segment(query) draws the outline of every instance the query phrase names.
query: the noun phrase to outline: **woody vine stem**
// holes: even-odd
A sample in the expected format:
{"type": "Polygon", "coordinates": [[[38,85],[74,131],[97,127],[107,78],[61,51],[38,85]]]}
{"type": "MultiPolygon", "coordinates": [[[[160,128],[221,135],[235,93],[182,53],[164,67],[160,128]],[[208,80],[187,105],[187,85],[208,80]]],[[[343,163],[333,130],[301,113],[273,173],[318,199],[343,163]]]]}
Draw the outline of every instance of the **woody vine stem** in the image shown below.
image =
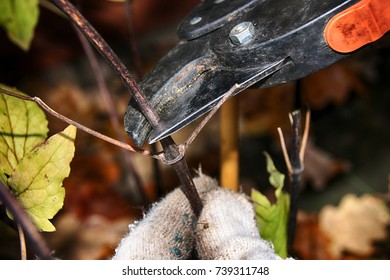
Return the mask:
{"type": "Polygon", "coordinates": [[[24,210],[19,204],[16,200],[14,196],[10,193],[9,189],[0,182],[0,200],[4,202],[10,212],[17,223],[19,232],[19,224],[22,231],[27,232],[26,236],[32,247],[36,255],[40,259],[46,259],[44,260],[52,259],[51,253],[45,241],[36,228],[24,210]]]}
{"type": "MultiPolygon", "coordinates": [[[[138,87],[133,77],[121,61],[100,35],[70,2],[66,0],[51,0],[51,2],[67,16],[71,22],[75,25],[106,60],[132,95],[145,117],[154,128],[158,128],[160,124],[159,117],[150,105],[145,97],[138,87]]],[[[163,162],[172,165],[180,180],[181,184],[181,189],[189,201],[196,216],[198,216],[202,208],[202,203],[194,185],[188,166],[184,158],[183,152],[170,136],[160,141],[163,148],[163,162]]]]}

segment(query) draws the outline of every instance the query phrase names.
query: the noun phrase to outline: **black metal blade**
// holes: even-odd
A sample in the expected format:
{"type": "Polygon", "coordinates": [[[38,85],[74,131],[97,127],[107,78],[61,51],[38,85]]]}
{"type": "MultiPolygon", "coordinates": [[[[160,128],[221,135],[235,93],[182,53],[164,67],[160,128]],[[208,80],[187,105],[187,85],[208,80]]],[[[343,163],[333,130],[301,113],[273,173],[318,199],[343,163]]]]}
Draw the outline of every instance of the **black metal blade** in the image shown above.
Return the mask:
{"type": "Polygon", "coordinates": [[[327,22],[334,16],[360,0],[330,0],[324,1],[302,0],[298,1],[284,0],[228,0],[216,5],[216,1],[205,1],[185,19],[179,29],[180,36],[183,40],[163,58],[149,74],[140,82],[140,88],[146,95],[151,105],[160,117],[160,126],[152,128],[134,102],[130,102],[125,115],[125,129],[136,145],[142,146],[145,141],[155,142],[175,132],[211,109],[234,84],[246,81],[252,77],[258,77],[255,87],[268,87],[292,81],[304,77],[325,67],[347,56],[334,51],[326,44],[323,32],[327,22]],[[251,22],[254,32],[250,42],[239,44],[233,43],[229,32],[241,22],[251,22]],[[286,59],[290,62],[277,70],[272,67],[286,59]],[[255,76],[270,69],[274,70],[263,77],[255,76]],[[243,8],[230,10],[230,5],[236,5],[241,4],[243,8]],[[210,10],[215,3],[215,14],[210,10]],[[198,16],[202,20],[190,21],[198,16]]]}
{"type": "MultiPolygon", "coordinates": [[[[149,137],[149,142],[150,144],[158,141],[174,133],[212,109],[224,95],[219,93],[219,91],[225,90],[225,92],[229,90],[229,88],[219,88],[215,95],[210,94],[205,97],[200,95],[195,94],[186,110],[179,111],[178,113],[173,115],[175,117],[167,121],[165,121],[161,127],[153,130],[149,137]]],[[[289,59],[284,59],[266,67],[258,73],[246,78],[246,80],[235,80],[239,85],[232,95],[233,96],[245,89],[267,78],[291,62],[289,59]]],[[[200,87],[200,92],[203,92],[200,87]]]]}

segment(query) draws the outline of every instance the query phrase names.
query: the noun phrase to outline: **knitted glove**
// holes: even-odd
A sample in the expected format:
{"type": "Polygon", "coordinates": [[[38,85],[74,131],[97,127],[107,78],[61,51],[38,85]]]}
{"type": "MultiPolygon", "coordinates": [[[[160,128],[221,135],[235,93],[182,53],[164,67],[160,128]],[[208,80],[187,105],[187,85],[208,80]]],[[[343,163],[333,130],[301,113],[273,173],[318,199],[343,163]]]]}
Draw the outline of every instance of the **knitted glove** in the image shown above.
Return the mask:
{"type": "MultiPolygon", "coordinates": [[[[194,235],[196,224],[196,218],[187,199],[180,189],[178,188],[169,194],[161,201],[153,206],[149,213],[145,215],[142,220],[129,226],[130,232],[123,238],[115,252],[113,259],[135,259],[139,260],[146,259],[173,260],[188,259],[193,251],[194,245],[194,235]]],[[[200,176],[194,179],[194,183],[202,200],[207,192],[218,187],[217,182],[209,177],[200,174],[200,176]]]]}
{"type": "Polygon", "coordinates": [[[255,213],[252,205],[244,194],[232,192],[226,189],[220,188],[207,194],[204,203],[204,207],[202,211],[197,224],[196,241],[197,252],[201,260],[203,259],[250,260],[261,259],[268,260],[281,259],[274,251],[271,243],[261,239],[255,220],[255,213]]]}
{"type": "Polygon", "coordinates": [[[141,221],[129,226],[130,230],[129,234],[123,238],[115,252],[113,259],[157,259],[162,260],[189,259],[195,247],[199,259],[280,259],[273,249],[271,244],[261,239],[256,226],[254,209],[244,194],[235,193],[218,187],[216,181],[200,173],[200,176],[194,179],[194,183],[204,204],[204,207],[197,222],[189,203],[179,188],[169,194],[161,202],[157,203],[141,221]]]}

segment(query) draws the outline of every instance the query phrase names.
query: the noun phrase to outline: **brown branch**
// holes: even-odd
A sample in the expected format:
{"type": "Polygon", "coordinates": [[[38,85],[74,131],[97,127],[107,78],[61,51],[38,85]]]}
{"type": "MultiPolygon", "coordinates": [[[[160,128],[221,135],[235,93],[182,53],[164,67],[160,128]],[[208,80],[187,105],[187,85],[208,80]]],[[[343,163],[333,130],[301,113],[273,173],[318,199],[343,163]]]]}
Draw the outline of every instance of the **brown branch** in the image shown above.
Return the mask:
{"type": "Polygon", "coordinates": [[[17,224],[17,228],[19,237],[20,248],[21,254],[21,260],[27,260],[27,255],[26,242],[24,232],[20,224],[17,224]]]}
{"type": "Polygon", "coordinates": [[[131,53],[131,57],[133,58],[135,71],[139,79],[143,76],[143,71],[141,62],[138,50],[135,31],[134,25],[133,4],[133,0],[126,0],[125,2],[126,12],[126,16],[127,28],[129,36],[129,41],[131,53]]]}
{"type": "Polygon", "coordinates": [[[35,226],[22,208],[7,188],[0,182],[0,200],[4,203],[6,207],[10,212],[16,223],[21,227],[30,243],[33,250],[36,256],[40,259],[48,260],[53,258],[49,249],[45,241],[35,226]]]}
{"type": "Polygon", "coordinates": [[[20,94],[1,88],[0,87],[0,92],[4,94],[18,98],[24,100],[37,103],[38,105],[48,113],[61,120],[95,137],[129,151],[139,153],[143,155],[155,158],[159,160],[161,156],[152,154],[148,151],[135,148],[130,145],[107,136],[89,128],[61,114],[57,112],[50,107],[45,103],[38,97],[32,97],[25,95],[20,94]]]}
{"type": "Polygon", "coordinates": [[[206,116],[199,124],[194,130],[187,140],[185,141],[184,146],[185,150],[187,150],[191,144],[195,139],[200,132],[208,122],[215,114],[228,98],[229,98],[239,89],[240,85],[238,84],[234,84],[223,96],[219,102],[217,104],[206,116]]]}
{"type": "Polygon", "coordinates": [[[164,148],[164,156],[161,160],[166,164],[172,165],[172,166],[175,171],[181,182],[181,189],[189,201],[194,212],[197,217],[199,216],[203,206],[193,181],[187,164],[184,158],[184,154],[185,150],[177,146],[171,137],[167,137],[160,141],[164,148]]]}
{"type": "Polygon", "coordinates": [[[67,16],[72,23],[76,26],[107,61],[117,75],[122,81],[125,86],[130,92],[137,103],[140,109],[146,118],[153,127],[157,127],[159,123],[159,118],[158,116],[148,102],[146,98],[139,89],[133,77],[118,57],[100,35],[70,2],[66,0],[51,0],[52,3],[67,16]]]}
{"type": "MultiPolygon", "coordinates": [[[[90,42],[107,61],[129,91],[145,117],[153,128],[158,128],[160,123],[159,117],[152,107],[151,107],[146,98],[139,89],[133,77],[126,68],[117,56],[100,35],[70,2],[66,0],[51,0],[69,19],[86,37],[90,42]]],[[[181,188],[186,195],[195,213],[199,214],[202,207],[201,201],[193,182],[187,165],[185,161],[184,156],[176,144],[170,136],[160,141],[163,147],[165,153],[159,158],[167,163],[172,164],[181,182],[181,188]],[[176,159],[180,156],[180,160],[176,159]]]]}
{"type": "MultiPolygon", "coordinates": [[[[131,56],[134,62],[133,64],[136,75],[140,80],[144,75],[144,73],[138,49],[135,30],[134,25],[134,19],[133,0],[125,0],[125,11],[127,26],[131,56]]],[[[153,178],[157,195],[161,197],[162,193],[163,185],[161,181],[161,171],[159,163],[156,161],[152,161],[153,174],[153,178]]],[[[157,153],[157,143],[152,143],[150,148],[153,153],[157,153]]]]}
{"type": "MultiPolygon", "coordinates": [[[[99,90],[99,92],[107,109],[110,121],[118,138],[122,142],[126,142],[126,136],[124,130],[121,128],[113,101],[112,95],[108,89],[104,76],[100,67],[99,62],[95,54],[93,49],[86,38],[84,36],[77,28],[75,28],[76,34],[77,34],[88,60],[97,83],[99,90]]],[[[131,181],[135,186],[137,199],[140,199],[144,204],[147,200],[146,195],[144,189],[140,176],[137,172],[129,153],[127,153],[121,150],[122,159],[128,170],[126,174],[131,181]]]]}
{"type": "Polygon", "coordinates": [[[118,116],[116,113],[116,109],[113,102],[111,95],[106,84],[105,79],[100,67],[99,63],[91,46],[82,33],[77,29],[75,29],[82,46],[86,55],[91,68],[97,83],[102,100],[107,109],[110,121],[113,126],[116,133],[120,141],[124,142],[127,140],[124,136],[123,130],[120,125],[118,120],[118,116]]]}

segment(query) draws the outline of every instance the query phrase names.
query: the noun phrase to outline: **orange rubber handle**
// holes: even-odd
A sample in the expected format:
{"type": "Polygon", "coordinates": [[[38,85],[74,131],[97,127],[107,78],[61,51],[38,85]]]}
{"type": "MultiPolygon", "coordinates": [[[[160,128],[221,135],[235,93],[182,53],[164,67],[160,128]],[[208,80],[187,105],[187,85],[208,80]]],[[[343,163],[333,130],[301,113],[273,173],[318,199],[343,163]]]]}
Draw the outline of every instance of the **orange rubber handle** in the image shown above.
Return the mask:
{"type": "Polygon", "coordinates": [[[334,50],[341,53],[347,53],[352,52],[368,44],[377,40],[390,30],[390,0],[362,0],[354,5],[333,17],[328,23],[324,31],[325,39],[328,45],[334,50]]]}

